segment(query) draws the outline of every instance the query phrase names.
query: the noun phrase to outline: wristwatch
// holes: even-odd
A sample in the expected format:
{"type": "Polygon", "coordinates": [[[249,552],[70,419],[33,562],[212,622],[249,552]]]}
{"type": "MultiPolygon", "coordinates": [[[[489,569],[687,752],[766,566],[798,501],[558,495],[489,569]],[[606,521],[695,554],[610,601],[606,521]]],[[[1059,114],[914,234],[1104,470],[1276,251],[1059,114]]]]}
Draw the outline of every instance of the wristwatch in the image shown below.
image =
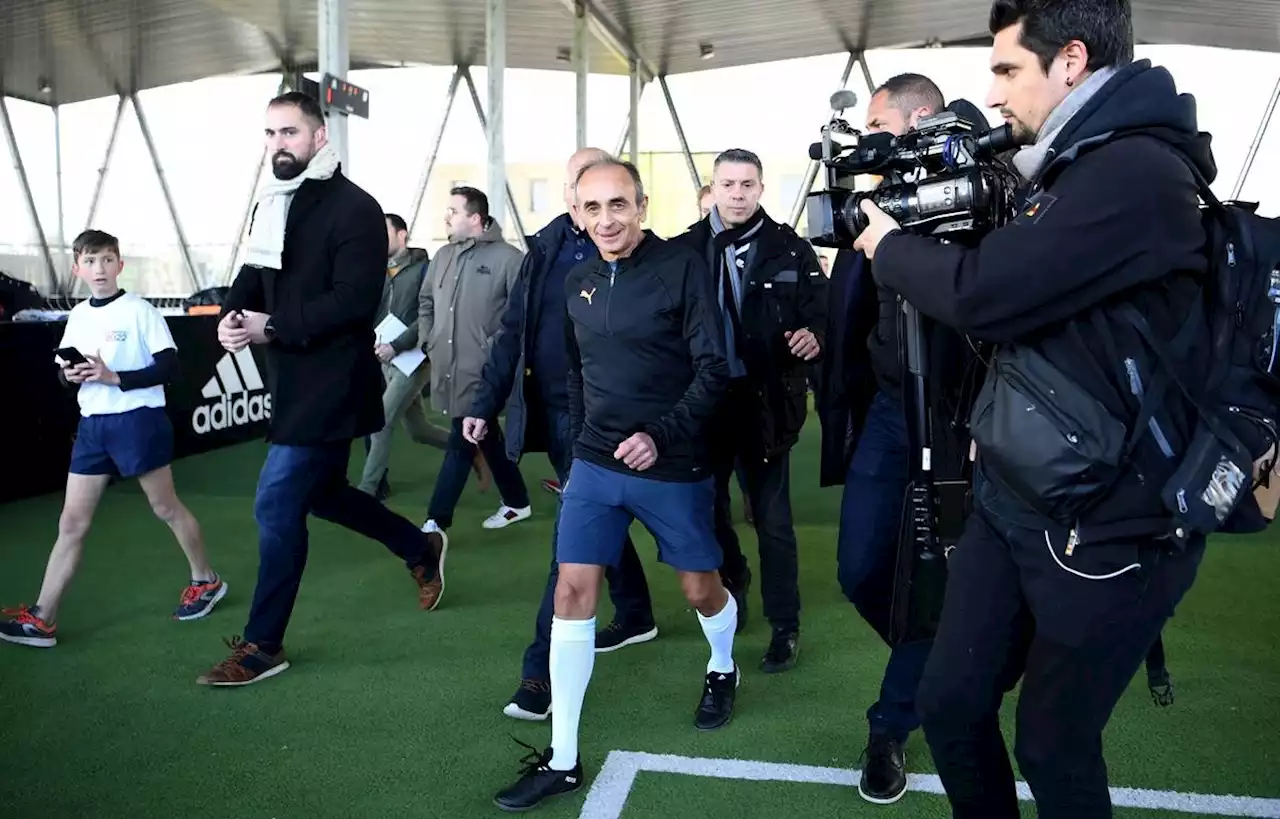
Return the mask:
{"type": "Polygon", "coordinates": [[[273,322],[274,321],[273,317],[269,317],[266,321],[263,328],[263,333],[266,339],[269,343],[274,341],[276,337],[276,334],[273,322]]]}

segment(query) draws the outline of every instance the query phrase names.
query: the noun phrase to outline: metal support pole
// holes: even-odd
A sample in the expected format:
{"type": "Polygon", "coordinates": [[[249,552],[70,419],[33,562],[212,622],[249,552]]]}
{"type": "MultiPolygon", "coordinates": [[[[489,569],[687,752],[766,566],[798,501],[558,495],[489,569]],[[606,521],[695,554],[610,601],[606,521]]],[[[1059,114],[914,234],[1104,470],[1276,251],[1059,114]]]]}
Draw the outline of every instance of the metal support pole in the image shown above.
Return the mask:
{"type": "Polygon", "coordinates": [[[633,59],[630,62],[630,111],[628,127],[629,157],[631,163],[638,166],[639,151],[638,146],[638,125],[640,101],[643,89],[640,71],[640,66],[637,60],[633,59]]]}
{"type": "MultiPolygon", "coordinates": [[[[119,94],[117,108],[100,167],[83,229],[89,229],[93,227],[116,143],[128,98],[119,94]]],[[[74,297],[81,284],[81,280],[75,277],[68,266],[65,278],[61,286],[61,292],[66,297],[74,297]]]]}
{"type": "MultiPolygon", "coordinates": [[[[857,60],[861,69],[866,87],[869,95],[873,95],[876,89],[876,85],[873,79],[866,60],[865,52],[859,52],[857,60]]],[[[847,73],[846,75],[846,84],[847,82],[847,73]]],[[[868,104],[870,103],[870,99],[868,99],[868,104]]]]}
{"type": "Polygon", "coordinates": [[[674,102],[664,75],[658,77],[658,81],[663,92],[672,121],[675,130],[691,176],[696,196],[702,187],[701,178],[681,125],[674,102]]]}
{"type": "Polygon", "coordinates": [[[248,199],[241,222],[227,262],[227,269],[222,281],[226,285],[231,285],[237,272],[240,251],[257,201],[257,193],[263,169],[268,157],[268,150],[265,145],[260,153],[249,190],[248,199]]]}
{"type": "Polygon", "coordinates": [[[171,215],[180,250],[182,254],[193,293],[202,287],[181,223],[178,212],[161,163],[144,111],[136,94],[131,92],[129,96],[143,137],[152,161],[162,192],[171,215]]]}
{"type": "Polygon", "coordinates": [[[463,75],[464,68],[456,67],[447,92],[444,110],[437,133],[414,195],[409,216],[409,236],[413,236],[420,213],[421,205],[436,163],[458,87],[463,75]]]}
{"type": "MultiPolygon", "coordinates": [[[[509,189],[506,178],[504,139],[504,84],[506,65],[506,0],[486,0],[486,38],[488,119],[485,127],[488,150],[487,172],[488,176],[487,192],[493,200],[501,201],[501,192],[509,189]]],[[[511,197],[510,206],[513,214],[518,212],[515,200],[511,197]]],[[[501,217],[502,207],[496,207],[497,215],[501,217]]]]}
{"type": "Polygon", "coordinates": [[[57,294],[58,280],[50,249],[39,216],[14,131],[4,95],[0,95],[0,122],[5,132],[15,170],[23,193],[29,216],[37,233],[46,264],[48,295],[53,296],[57,294]]]}
{"type": "Polygon", "coordinates": [[[1274,87],[1267,107],[1262,118],[1230,197],[1231,200],[1239,199],[1257,153],[1263,141],[1280,97],[1280,77],[1278,77],[1274,87]]]}
{"type": "MultiPolygon", "coordinates": [[[[228,285],[232,284],[238,268],[237,264],[240,252],[246,232],[249,228],[257,198],[258,189],[264,167],[268,159],[268,147],[264,144],[255,167],[253,179],[249,189],[249,195],[230,255],[227,264],[227,270],[223,280],[224,284],[228,285]]],[[[277,89],[277,96],[284,93],[287,88],[292,88],[287,71],[282,77],[277,89]]]]}
{"type": "MultiPolygon", "coordinates": [[[[614,156],[621,156],[624,149],[628,144],[629,137],[631,133],[631,126],[632,116],[629,105],[628,113],[625,118],[621,134],[617,142],[617,146],[614,152],[614,156]]],[[[641,88],[641,97],[645,88],[647,88],[647,82],[642,81],[641,88]]]]}
{"type": "Polygon", "coordinates": [[[102,163],[98,171],[98,176],[87,214],[85,229],[89,229],[93,226],[107,174],[109,170],[112,157],[124,113],[127,97],[121,95],[118,99],[118,104],[112,127],[108,138],[102,163]]]}
{"type": "Polygon", "coordinates": [[[65,213],[61,136],[60,105],[54,105],[53,109],[55,140],[55,166],[57,209],[57,246],[59,254],[59,265],[64,263],[66,252],[65,213]]]}
{"type": "MultiPolygon", "coordinates": [[[[462,67],[463,77],[466,82],[475,107],[477,116],[483,129],[488,130],[488,119],[479,98],[475,84],[468,67],[462,67]]],[[[511,212],[518,234],[518,240],[520,247],[527,250],[525,242],[525,231],[509,183],[505,183],[506,194],[511,212]]],[[[494,197],[490,195],[491,202],[494,197]]]]}
{"type": "MultiPolygon", "coordinates": [[[[349,50],[347,25],[348,13],[348,0],[318,0],[318,33],[319,71],[346,80],[349,69],[349,50]]],[[[350,179],[348,124],[347,114],[338,112],[330,112],[327,117],[327,128],[328,142],[334,147],[342,166],[343,173],[350,179]]]]}
{"type": "MultiPolygon", "coordinates": [[[[805,204],[821,166],[821,162],[817,160],[811,160],[801,187],[797,192],[797,196],[790,215],[789,224],[795,230],[805,209],[805,204]]],[[[863,52],[850,52],[842,74],[840,88],[844,89],[847,85],[855,62],[861,63],[869,91],[874,88],[863,54],[863,52]]]]}
{"type": "Polygon", "coordinates": [[[587,104],[588,74],[589,70],[587,44],[588,22],[584,0],[577,0],[575,7],[575,18],[574,35],[571,53],[571,61],[574,69],[576,80],[576,146],[579,151],[587,146],[587,104]]]}

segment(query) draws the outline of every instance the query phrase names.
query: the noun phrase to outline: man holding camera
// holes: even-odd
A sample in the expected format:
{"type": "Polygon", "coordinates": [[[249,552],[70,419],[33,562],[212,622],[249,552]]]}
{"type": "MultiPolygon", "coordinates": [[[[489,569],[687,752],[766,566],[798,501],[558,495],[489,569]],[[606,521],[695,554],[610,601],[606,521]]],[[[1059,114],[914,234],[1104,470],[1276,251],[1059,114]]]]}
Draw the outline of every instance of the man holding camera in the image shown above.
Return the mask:
{"type": "Polygon", "coordinates": [[[1207,136],[1198,132],[1193,98],[1178,95],[1169,72],[1133,58],[1133,30],[1129,0],[996,0],[990,13],[992,86],[987,105],[998,108],[1022,147],[1013,161],[1028,191],[1016,217],[969,248],[907,233],[870,202],[861,203],[870,223],[854,245],[873,261],[873,276],[925,314],[974,338],[995,343],[994,361],[972,414],[971,431],[976,445],[975,510],[948,561],[949,576],[942,617],[917,698],[924,731],[956,818],[1013,819],[1019,815],[1012,771],[997,720],[1008,671],[1022,672],[1015,753],[1043,819],[1098,819],[1112,815],[1101,736],[1112,710],[1194,578],[1205,547],[1203,536],[1176,544],[1160,491],[1178,464],[1197,417],[1175,386],[1149,420],[1137,417],[1143,391],[1165,376],[1128,317],[1131,305],[1167,340],[1197,294],[1196,276],[1207,268],[1192,161],[1210,181],[1216,174],[1207,136]]]}
{"type": "Polygon", "coordinates": [[[733,148],[720,154],[714,162],[712,193],[714,205],[708,215],[676,240],[708,260],[724,322],[731,381],[708,432],[716,481],[716,534],[725,555],[721,575],[737,600],[740,626],[745,620],[750,573],[734,528],[730,508],[730,483],[736,464],[741,463],[759,546],[763,610],[772,627],[772,638],[759,666],[768,674],[794,668],[798,650],[799,625],[798,550],[791,512],[789,455],[806,418],[810,363],[819,356],[826,319],[827,284],[811,246],[793,231],[769,218],[759,203],[763,190],[761,161],[754,152],[733,148]]]}
{"type": "MultiPolygon", "coordinates": [[[[905,499],[911,477],[909,421],[903,400],[904,368],[899,354],[901,301],[893,291],[874,282],[863,257],[842,250],[834,273],[827,336],[829,349],[822,366],[823,393],[819,403],[824,425],[823,485],[844,485],[837,553],[837,574],[841,589],[865,621],[892,647],[877,699],[868,710],[869,735],[858,793],[869,802],[888,805],[902,798],[907,786],[904,744],[920,723],[916,713],[916,693],[931,645],[928,639],[894,644],[890,632],[895,570],[905,499]]],[[[901,135],[915,128],[920,119],[944,110],[944,96],[933,81],[919,74],[902,74],[887,81],[874,92],[868,107],[866,132],[901,135]]],[[[953,400],[965,371],[963,359],[969,347],[952,330],[929,323],[929,347],[939,366],[930,368],[931,394],[939,405],[953,400]]],[[[936,443],[932,471],[936,479],[962,479],[968,446],[943,423],[933,423],[934,436],[950,438],[936,443]]],[[[936,418],[945,411],[930,406],[936,418]]]]}

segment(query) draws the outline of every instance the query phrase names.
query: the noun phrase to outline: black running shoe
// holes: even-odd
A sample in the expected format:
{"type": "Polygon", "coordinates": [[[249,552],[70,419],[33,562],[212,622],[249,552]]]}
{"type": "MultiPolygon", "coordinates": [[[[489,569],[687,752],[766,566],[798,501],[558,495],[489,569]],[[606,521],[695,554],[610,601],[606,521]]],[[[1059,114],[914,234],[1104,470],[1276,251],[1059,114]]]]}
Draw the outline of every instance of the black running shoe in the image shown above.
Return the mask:
{"type": "Polygon", "coordinates": [[[868,802],[884,805],[895,803],[904,795],[908,782],[905,770],[905,757],[901,742],[882,734],[872,734],[864,754],[864,763],[858,787],[860,795],[868,802]]]}
{"type": "Polygon", "coordinates": [[[523,768],[520,778],[512,785],[497,794],[494,800],[495,805],[507,812],[521,812],[532,810],[548,798],[577,791],[584,785],[583,768],[580,757],[576,760],[574,768],[568,771],[553,770],[548,766],[554,754],[551,748],[539,753],[535,747],[516,741],[531,752],[522,761],[523,768]]]}
{"type": "Polygon", "coordinates": [[[733,714],[737,689],[740,679],[739,671],[736,667],[732,673],[711,672],[706,675],[702,697],[695,714],[695,727],[701,731],[709,731],[724,727],[731,719],[733,714]]]}
{"type": "Polygon", "coordinates": [[[649,624],[629,625],[611,621],[605,628],[596,634],[595,647],[596,653],[608,653],[624,647],[650,641],[658,636],[657,625],[649,624]]]}
{"type": "Polygon", "coordinates": [[[782,629],[774,628],[771,641],[761,661],[760,668],[765,673],[775,673],[784,672],[795,667],[798,655],[798,645],[799,631],[791,629],[782,629]]]}
{"type": "Polygon", "coordinates": [[[550,714],[552,702],[550,685],[547,681],[525,678],[505,707],[503,713],[511,718],[529,721],[545,721],[550,714]]]}
{"type": "Polygon", "coordinates": [[[1148,672],[1148,685],[1154,704],[1159,707],[1167,707],[1173,705],[1175,698],[1174,688],[1171,676],[1166,668],[1161,668],[1154,673],[1148,672]]]}

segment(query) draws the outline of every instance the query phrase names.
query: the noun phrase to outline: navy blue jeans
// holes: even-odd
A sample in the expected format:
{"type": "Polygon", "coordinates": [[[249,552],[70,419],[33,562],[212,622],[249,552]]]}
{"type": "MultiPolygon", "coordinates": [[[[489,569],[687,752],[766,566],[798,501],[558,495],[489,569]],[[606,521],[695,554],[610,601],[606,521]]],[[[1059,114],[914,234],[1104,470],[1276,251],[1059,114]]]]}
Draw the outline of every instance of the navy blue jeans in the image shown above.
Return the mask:
{"type": "MultiPolygon", "coordinates": [[[[869,409],[845,480],[837,549],[837,572],[841,589],[867,623],[887,641],[891,611],[893,579],[903,504],[909,480],[909,442],[904,409],[899,402],[878,391],[869,409]]],[[[882,679],[879,699],[868,709],[867,716],[872,734],[885,734],[901,742],[920,725],[915,706],[916,695],[932,641],[894,645],[882,679]]]]}
{"type": "MultiPolygon", "coordinates": [[[[618,567],[606,567],[605,574],[610,597],[615,609],[614,621],[629,627],[648,628],[654,624],[651,598],[644,570],[632,539],[627,535],[618,567]]],[[[554,613],[554,595],[559,575],[559,564],[556,558],[558,520],[560,511],[558,505],[552,532],[550,570],[537,616],[534,639],[524,653],[522,678],[549,681],[549,657],[551,624],[554,613]]],[[[569,421],[567,412],[548,409],[548,455],[562,488],[567,481],[572,459],[572,443],[569,439],[569,421]]]]}
{"type": "MultiPolygon", "coordinates": [[[[451,527],[456,506],[471,475],[477,447],[464,439],[462,435],[463,417],[453,419],[443,461],[429,505],[428,517],[445,530],[451,527]]],[[[479,447],[488,464],[503,503],[511,508],[524,508],[530,505],[528,491],[518,466],[507,457],[505,436],[497,419],[489,419],[487,435],[481,441],[479,447]]]]}
{"type": "Polygon", "coordinates": [[[351,442],[346,441],[310,447],[271,445],[258,482],[255,511],[260,540],[259,576],[244,639],[273,654],[281,647],[305,569],[309,543],[306,515],[313,514],[383,544],[411,569],[423,564],[428,578],[435,574],[426,537],[413,523],[391,511],[380,502],[350,485],[346,478],[351,442]]]}

